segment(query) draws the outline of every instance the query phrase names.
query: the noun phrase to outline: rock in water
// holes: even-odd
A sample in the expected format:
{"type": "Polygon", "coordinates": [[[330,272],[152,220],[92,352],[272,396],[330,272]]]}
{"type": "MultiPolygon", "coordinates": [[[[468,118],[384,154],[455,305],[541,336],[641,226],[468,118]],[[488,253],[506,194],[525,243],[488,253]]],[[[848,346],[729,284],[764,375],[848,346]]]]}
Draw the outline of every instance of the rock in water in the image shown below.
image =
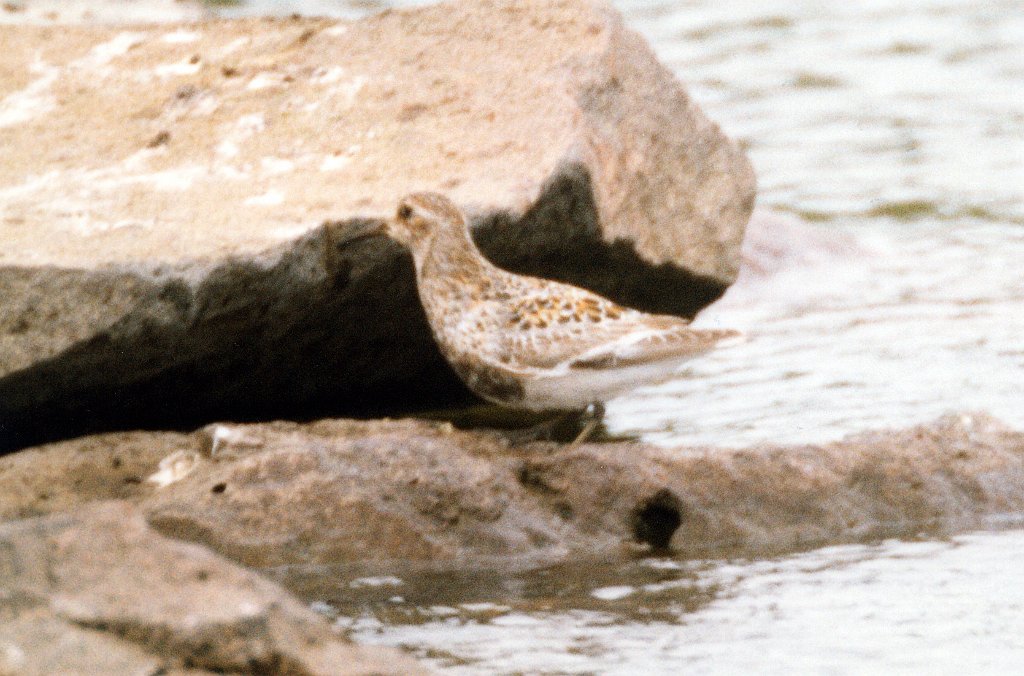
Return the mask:
{"type": "Polygon", "coordinates": [[[811,445],[760,445],[743,449],[688,447],[666,449],[638,443],[594,443],[573,448],[550,444],[511,448],[497,433],[460,432],[441,422],[331,420],[211,426],[190,435],[166,432],[120,432],[63,441],[0,458],[0,521],[45,514],[79,513],[89,504],[114,499],[137,505],[160,534],[201,544],[237,562],[261,569],[325,565],[326,575],[337,574],[336,566],[380,566],[380,574],[393,574],[402,561],[455,571],[482,566],[563,561],[582,556],[602,556],[636,545],[671,549],[685,556],[718,558],[738,552],[773,553],[895,535],[961,532],[984,525],[990,517],[1024,511],[1024,433],[983,414],[962,413],[905,429],[864,432],[832,443],[811,445]],[[191,471],[168,485],[144,480],[182,452],[198,456],[191,471]]]}
{"type": "Polygon", "coordinates": [[[275,584],[196,545],[171,540],[151,531],[137,509],[124,502],[105,502],[78,509],[76,513],[0,524],[0,673],[35,674],[78,673],[159,673],[189,667],[215,672],[321,674],[419,674],[425,672],[412,659],[392,649],[354,646],[333,633],[327,622],[275,584]]]}

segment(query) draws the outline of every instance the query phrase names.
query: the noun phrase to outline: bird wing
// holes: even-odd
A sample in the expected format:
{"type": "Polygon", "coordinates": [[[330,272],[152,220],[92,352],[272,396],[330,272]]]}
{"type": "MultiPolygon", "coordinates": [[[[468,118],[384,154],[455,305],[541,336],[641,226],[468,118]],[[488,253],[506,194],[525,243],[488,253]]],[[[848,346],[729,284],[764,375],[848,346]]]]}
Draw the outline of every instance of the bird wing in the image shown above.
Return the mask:
{"type": "Polygon", "coordinates": [[[691,329],[685,319],[667,315],[652,315],[626,308],[578,287],[553,282],[521,284],[519,279],[509,281],[520,288],[510,289],[513,300],[507,304],[502,351],[508,365],[524,369],[577,368],[603,368],[617,365],[636,364],[699,354],[725,338],[739,336],[738,332],[691,329]]]}
{"type": "Polygon", "coordinates": [[[641,329],[620,339],[607,342],[573,358],[568,364],[569,368],[580,369],[598,369],[654,363],[671,359],[685,359],[705,352],[725,341],[742,339],[742,334],[734,330],[695,329],[685,325],[677,327],[641,329]]]}

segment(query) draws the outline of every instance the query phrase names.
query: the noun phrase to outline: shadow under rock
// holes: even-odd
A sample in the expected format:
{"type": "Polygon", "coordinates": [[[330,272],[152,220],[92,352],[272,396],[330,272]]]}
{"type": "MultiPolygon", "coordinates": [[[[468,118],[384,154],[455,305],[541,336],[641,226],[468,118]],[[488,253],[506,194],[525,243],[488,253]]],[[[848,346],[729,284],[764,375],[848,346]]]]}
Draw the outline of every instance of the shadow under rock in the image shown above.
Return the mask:
{"type": "MultiPolygon", "coordinates": [[[[57,355],[0,378],[0,452],[91,433],[121,429],[192,429],[214,421],[309,420],[324,417],[376,417],[463,406],[481,401],[467,390],[436,348],[416,291],[411,255],[398,244],[382,236],[361,238],[357,234],[379,221],[356,219],[327,223],[296,241],[252,259],[227,261],[207,271],[198,264],[175,271],[129,270],[143,289],[133,309],[113,325],[57,355]]],[[[689,317],[724,293],[725,286],[669,264],[654,266],[641,259],[629,241],[602,242],[590,178],[584,166],[568,165],[550,180],[535,206],[520,217],[509,213],[489,214],[475,222],[474,238],[492,261],[513,272],[551,278],[590,288],[618,302],[645,310],[689,317]]],[[[111,285],[127,273],[121,270],[91,273],[111,285]]]]}

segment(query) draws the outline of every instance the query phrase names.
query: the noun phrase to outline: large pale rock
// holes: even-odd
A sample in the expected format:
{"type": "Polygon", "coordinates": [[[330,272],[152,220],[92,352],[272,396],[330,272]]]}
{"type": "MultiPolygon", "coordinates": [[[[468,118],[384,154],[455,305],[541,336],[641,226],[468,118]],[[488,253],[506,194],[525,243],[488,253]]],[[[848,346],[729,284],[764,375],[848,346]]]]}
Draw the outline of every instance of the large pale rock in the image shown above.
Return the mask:
{"type": "Polygon", "coordinates": [[[76,510],[75,516],[63,515],[0,524],[0,674],[153,674],[191,667],[194,673],[403,674],[424,672],[414,661],[391,649],[356,647],[333,633],[326,622],[274,584],[198,546],[171,540],[152,531],[135,508],[124,502],[107,502],[76,510]]]}
{"type": "Polygon", "coordinates": [[[381,15],[353,24],[316,20],[259,20],[125,28],[0,26],[0,242],[0,447],[13,447],[99,428],[194,425],[201,421],[399,409],[464,399],[467,395],[433,345],[415,295],[409,256],[384,238],[349,242],[362,223],[389,215],[401,193],[425,189],[445,191],[472,213],[479,244],[497,262],[514,270],[569,280],[641,308],[690,316],[718,296],[737,274],[739,245],[754,199],[754,176],[745,158],[610,8],[581,1],[465,2],[381,15]]]}

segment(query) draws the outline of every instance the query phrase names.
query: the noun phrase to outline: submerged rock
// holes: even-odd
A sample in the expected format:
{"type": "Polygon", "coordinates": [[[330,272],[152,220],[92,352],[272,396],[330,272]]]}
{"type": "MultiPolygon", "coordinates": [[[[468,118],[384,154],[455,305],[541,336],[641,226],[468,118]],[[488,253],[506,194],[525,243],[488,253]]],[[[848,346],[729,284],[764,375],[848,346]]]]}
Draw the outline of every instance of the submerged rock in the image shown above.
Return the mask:
{"type": "Polygon", "coordinates": [[[106,502],[76,509],[74,513],[0,524],[0,674],[154,674],[187,669],[192,673],[392,674],[424,673],[413,660],[392,649],[355,647],[335,634],[324,620],[273,583],[198,546],[165,538],[148,527],[137,508],[123,502],[106,502]]]}
{"type": "Polygon", "coordinates": [[[476,238],[489,257],[512,270],[568,280],[643,309],[690,316],[720,295],[738,273],[740,240],[754,201],[754,176],[744,155],[708,120],[640,38],[608,7],[578,0],[465,2],[384,14],[354,23],[307,19],[227,21],[168,26],[110,27],[54,27],[0,26],[5,68],[0,69],[0,200],[0,448],[12,448],[97,429],[194,426],[213,420],[358,414],[436,405],[470,396],[436,350],[415,295],[410,260],[398,245],[383,238],[350,241],[363,224],[389,215],[401,193],[425,189],[444,191],[473,214],[476,238]]]}

